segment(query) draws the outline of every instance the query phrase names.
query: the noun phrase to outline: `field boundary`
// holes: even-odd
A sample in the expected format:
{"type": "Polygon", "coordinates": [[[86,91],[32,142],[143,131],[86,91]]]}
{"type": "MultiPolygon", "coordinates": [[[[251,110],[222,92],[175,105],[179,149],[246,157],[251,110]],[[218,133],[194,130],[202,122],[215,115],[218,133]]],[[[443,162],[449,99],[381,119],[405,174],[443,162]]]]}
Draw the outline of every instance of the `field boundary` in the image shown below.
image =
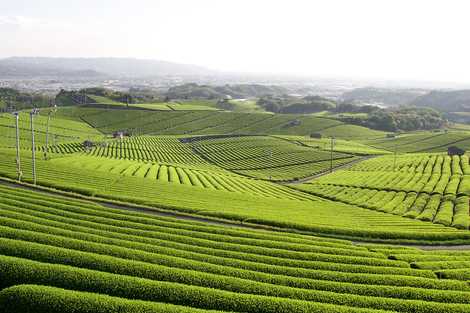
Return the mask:
{"type": "Polygon", "coordinates": [[[281,183],[286,184],[297,184],[304,183],[311,180],[330,174],[336,171],[351,167],[352,166],[357,163],[376,157],[375,155],[368,155],[370,156],[365,156],[347,163],[332,168],[332,171],[328,170],[328,169],[322,172],[296,180],[284,181],[281,183]]]}

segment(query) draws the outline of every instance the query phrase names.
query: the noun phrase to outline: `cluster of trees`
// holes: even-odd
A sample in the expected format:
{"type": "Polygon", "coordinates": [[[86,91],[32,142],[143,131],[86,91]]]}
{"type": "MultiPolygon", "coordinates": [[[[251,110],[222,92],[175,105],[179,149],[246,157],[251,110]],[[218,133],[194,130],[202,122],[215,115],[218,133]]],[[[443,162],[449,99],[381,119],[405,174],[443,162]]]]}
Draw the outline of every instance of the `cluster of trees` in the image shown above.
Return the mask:
{"type": "Polygon", "coordinates": [[[87,96],[93,95],[105,97],[118,102],[127,103],[125,102],[133,103],[133,98],[128,94],[103,88],[87,88],[85,89],[68,91],[62,89],[56,96],[56,100],[57,104],[62,105],[74,105],[82,103],[91,103],[94,101],[87,96]]]}
{"type": "MultiPolygon", "coordinates": [[[[77,90],[60,90],[56,97],[57,103],[61,105],[73,105],[84,102],[86,96],[93,95],[105,97],[114,101],[119,102],[132,104],[135,103],[150,103],[160,101],[162,101],[162,96],[158,92],[151,90],[139,89],[131,88],[127,93],[99,87],[94,88],[88,88],[77,90]]],[[[93,102],[93,99],[86,98],[87,103],[93,102]]]]}
{"type": "Polygon", "coordinates": [[[344,121],[374,129],[388,131],[399,131],[428,130],[441,128],[447,125],[447,120],[436,110],[429,108],[404,107],[393,110],[377,109],[372,111],[365,117],[347,117],[343,118],[344,121]]]}
{"type": "Polygon", "coordinates": [[[301,98],[284,95],[282,96],[266,96],[262,97],[257,101],[257,105],[264,108],[267,111],[278,113],[285,113],[306,114],[318,112],[323,111],[334,111],[336,108],[336,104],[334,101],[318,96],[308,96],[301,98]]]}
{"type": "Polygon", "coordinates": [[[20,110],[35,107],[46,107],[50,105],[54,97],[48,95],[36,93],[29,93],[20,91],[10,88],[0,88],[0,110],[5,111],[9,111],[20,110]]]}
{"type": "Polygon", "coordinates": [[[431,108],[413,107],[401,107],[394,109],[384,109],[377,106],[369,105],[359,105],[348,102],[341,102],[337,103],[331,100],[317,96],[309,96],[301,98],[288,96],[266,96],[260,98],[257,103],[261,107],[268,111],[276,113],[285,113],[308,114],[323,111],[327,111],[333,114],[337,114],[338,118],[346,122],[374,129],[394,132],[401,130],[405,131],[437,129],[446,125],[447,121],[439,112],[431,108]]]}
{"type": "Polygon", "coordinates": [[[133,103],[134,100],[132,96],[128,93],[126,93],[109,89],[97,87],[95,88],[87,88],[79,90],[78,92],[81,93],[100,96],[108,98],[118,102],[127,103],[125,102],[133,103]]]}
{"type": "Polygon", "coordinates": [[[334,111],[337,113],[366,113],[368,114],[381,109],[377,106],[373,105],[358,105],[347,102],[341,102],[336,105],[336,107],[334,111]]]}

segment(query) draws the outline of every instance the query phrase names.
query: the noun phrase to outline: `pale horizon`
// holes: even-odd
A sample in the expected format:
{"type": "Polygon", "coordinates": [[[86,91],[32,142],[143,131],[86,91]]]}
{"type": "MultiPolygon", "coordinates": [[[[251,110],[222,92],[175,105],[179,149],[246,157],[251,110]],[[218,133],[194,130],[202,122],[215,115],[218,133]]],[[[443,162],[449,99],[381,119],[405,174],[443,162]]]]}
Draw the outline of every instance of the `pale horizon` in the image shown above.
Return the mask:
{"type": "Polygon", "coordinates": [[[120,57],[158,60],[195,65],[226,72],[293,75],[313,77],[344,77],[362,79],[470,83],[470,61],[470,44],[467,39],[470,21],[466,16],[470,9],[470,4],[463,1],[452,1],[452,5],[443,1],[344,1],[340,0],[326,1],[238,1],[146,1],[68,1],[66,5],[59,0],[33,1],[24,0],[0,3],[0,36],[2,43],[0,59],[15,56],[38,57],[120,57]]]}

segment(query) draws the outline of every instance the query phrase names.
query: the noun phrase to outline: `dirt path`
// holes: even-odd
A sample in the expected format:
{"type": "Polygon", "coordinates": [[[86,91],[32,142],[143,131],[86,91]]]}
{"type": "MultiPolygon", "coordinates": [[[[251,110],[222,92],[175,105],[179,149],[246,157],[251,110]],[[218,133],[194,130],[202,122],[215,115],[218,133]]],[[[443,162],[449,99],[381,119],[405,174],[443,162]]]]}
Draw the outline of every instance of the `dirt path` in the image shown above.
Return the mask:
{"type": "MultiPolygon", "coordinates": [[[[216,226],[233,227],[254,230],[261,230],[283,232],[296,231],[283,228],[258,224],[244,223],[240,221],[230,220],[219,218],[204,217],[204,216],[151,207],[142,206],[134,204],[126,204],[111,200],[100,198],[95,198],[63,191],[50,189],[40,186],[35,186],[28,184],[18,183],[8,180],[8,181],[0,177],[0,185],[23,189],[61,197],[65,197],[95,203],[110,208],[118,209],[149,214],[152,215],[166,217],[170,217],[182,220],[200,222],[216,226]]],[[[296,233],[302,234],[300,231],[296,233]]],[[[306,235],[310,234],[302,233],[306,235]]]]}
{"type": "MultiPolygon", "coordinates": [[[[238,221],[227,220],[216,218],[212,218],[161,209],[152,207],[148,207],[130,204],[117,203],[111,200],[92,198],[85,196],[70,193],[57,190],[53,190],[39,186],[36,187],[28,184],[19,184],[15,182],[5,180],[0,178],[0,185],[35,191],[40,193],[77,199],[94,203],[105,206],[105,207],[143,213],[157,216],[170,217],[182,220],[206,223],[210,225],[219,226],[240,228],[252,230],[258,230],[282,232],[292,232],[303,235],[322,236],[317,234],[311,234],[293,229],[283,228],[276,227],[258,224],[248,224],[238,221]]],[[[424,250],[470,250],[470,245],[419,245],[403,244],[383,243],[386,245],[390,245],[414,247],[424,250]]],[[[374,242],[348,240],[357,245],[374,242]]]]}
{"type": "Polygon", "coordinates": [[[434,246],[424,245],[408,245],[404,244],[400,246],[405,246],[409,247],[416,248],[423,250],[433,251],[442,250],[453,250],[457,251],[462,250],[470,250],[470,245],[438,245],[434,246]]]}

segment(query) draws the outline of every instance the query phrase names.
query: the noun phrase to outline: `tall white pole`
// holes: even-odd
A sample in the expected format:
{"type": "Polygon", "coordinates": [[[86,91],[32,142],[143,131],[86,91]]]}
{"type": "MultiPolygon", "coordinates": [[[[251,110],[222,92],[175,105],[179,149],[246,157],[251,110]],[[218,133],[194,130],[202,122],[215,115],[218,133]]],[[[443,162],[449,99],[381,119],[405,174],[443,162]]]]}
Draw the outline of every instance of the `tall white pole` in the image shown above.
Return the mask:
{"type": "Polygon", "coordinates": [[[21,181],[22,174],[21,170],[20,151],[20,146],[19,127],[19,114],[20,113],[16,112],[13,114],[15,115],[16,125],[16,161],[17,173],[18,181],[21,181]]]}

